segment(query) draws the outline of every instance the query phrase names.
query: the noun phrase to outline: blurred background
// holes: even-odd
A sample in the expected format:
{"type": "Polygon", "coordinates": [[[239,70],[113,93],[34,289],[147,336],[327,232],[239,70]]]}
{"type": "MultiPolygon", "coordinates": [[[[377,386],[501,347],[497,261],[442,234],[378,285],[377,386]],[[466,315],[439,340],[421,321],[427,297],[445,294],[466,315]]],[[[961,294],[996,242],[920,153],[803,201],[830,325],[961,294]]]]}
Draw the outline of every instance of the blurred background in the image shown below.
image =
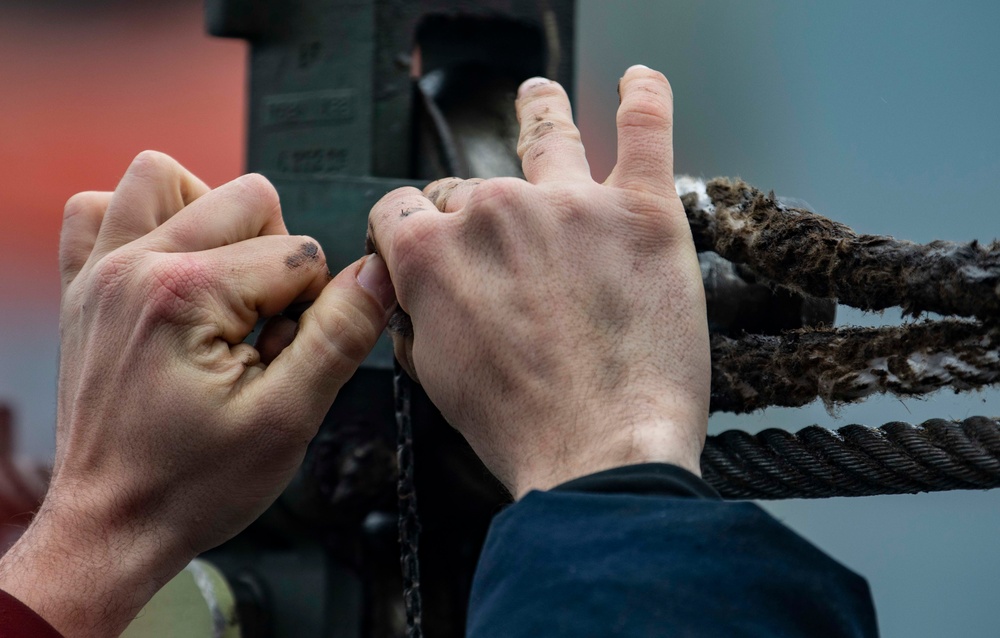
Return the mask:
{"type": "MultiPolygon", "coordinates": [[[[916,241],[1000,238],[1000,40],[996,36],[1000,5],[985,1],[839,2],[651,0],[578,0],[577,113],[596,179],[603,179],[615,162],[616,80],[628,65],[640,62],[666,72],[674,88],[677,172],[703,176],[738,175],[761,188],[805,200],[816,210],[862,232],[889,234],[916,241]]],[[[14,408],[18,455],[45,461],[52,455],[58,342],[58,234],[63,203],[75,191],[110,190],[139,150],[153,148],[171,154],[214,187],[240,174],[244,155],[245,43],[205,37],[199,0],[0,1],[0,302],[0,400],[14,408]]],[[[1000,618],[1000,548],[1000,491],[765,503],[779,518],[870,580],[885,637],[995,636],[1000,618]]],[[[1000,414],[1000,391],[958,395],[943,392],[923,401],[882,398],[828,414],[820,405],[712,418],[711,430],[864,424],[1000,414]]],[[[841,308],[837,322],[871,325],[900,322],[899,313],[865,314],[841,308]]]]}

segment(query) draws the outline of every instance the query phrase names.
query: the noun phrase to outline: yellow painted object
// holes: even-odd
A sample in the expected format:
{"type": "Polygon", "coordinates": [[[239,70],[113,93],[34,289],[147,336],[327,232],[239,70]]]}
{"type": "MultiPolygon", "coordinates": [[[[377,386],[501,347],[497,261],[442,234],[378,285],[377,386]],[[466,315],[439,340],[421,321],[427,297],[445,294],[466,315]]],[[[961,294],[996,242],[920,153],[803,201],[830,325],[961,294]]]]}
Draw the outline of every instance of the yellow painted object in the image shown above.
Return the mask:
{"type": "Polygon", "coordinates": [[[238,623],[234,594],[220,571],[208,561],[195,559],[159,591],[139,613],[123,634],[122,638],[240,638],[241,634],[238,623]]]}

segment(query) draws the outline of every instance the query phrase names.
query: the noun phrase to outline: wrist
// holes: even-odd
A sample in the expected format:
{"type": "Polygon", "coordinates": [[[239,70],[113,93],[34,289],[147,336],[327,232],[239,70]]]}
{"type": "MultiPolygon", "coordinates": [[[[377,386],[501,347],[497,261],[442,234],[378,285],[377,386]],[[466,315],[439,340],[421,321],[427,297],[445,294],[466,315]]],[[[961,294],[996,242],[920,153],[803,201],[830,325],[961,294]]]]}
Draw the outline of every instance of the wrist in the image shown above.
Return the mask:
{"type": "Polygon", "coordinates": [[[576,428],[564,440],[547,442],[535,449],[513,468],[508,485],[516,500],[532,490],[547,490],[569,481],[598,472],[625,466],[649,463],[664,463],[677,466],[700,477],[700,457],[704,444],[706,415],[699,420],[697,416],[682,420],[661,418],[615,424],[610,420],[603,421],[598,428],[576,428]],[[609,431],[609,427],[619,425],[614,432],[609,431]],[[590,432],[585,436],[580,436],[582,432],[590,432]]]}
{"type": "Polygon", "coordinates": [[[0,588],[22,601],[67,637],[118,635],[164,582],[184,564],[176,565],[153,540],[141,534],[100,524],[100,516],[46,503],[18,542],[0,560],[0,588]]]}

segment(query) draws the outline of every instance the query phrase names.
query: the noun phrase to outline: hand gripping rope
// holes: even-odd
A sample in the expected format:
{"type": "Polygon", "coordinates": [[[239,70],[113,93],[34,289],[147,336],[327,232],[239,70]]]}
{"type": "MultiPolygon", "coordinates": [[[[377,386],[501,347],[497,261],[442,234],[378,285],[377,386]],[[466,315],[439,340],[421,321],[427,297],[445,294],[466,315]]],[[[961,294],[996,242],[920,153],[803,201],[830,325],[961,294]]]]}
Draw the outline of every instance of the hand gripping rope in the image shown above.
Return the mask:
{"type": "MultiPolygon", "coordinates": [[[[712,251],[733,264],[743,277],[813,298],[832,300],[867,311],[899,306],[908,317],[933,312],[949,318],[876,328],[822,326],[787,331],[779,335],[744,334],[735,338],[713,333],[711,411],[745,413],[771,406],[801,406],[820,398],[829,410],[883,392],[902,397],[923,395],[946,387],[958,392],[986,387],[1000,381],[1000,244],[937,242],[922,245],[885,236],[859,235],[846,226],[804,209],[793,207],[738,180],[719,178],[706,182],[680,176],[676,181],[698,251],[712,251]]],[[[708,437],[701,461],[703,477],[727,499],[822,498],[1000,487],[1000,420],[979,416],[958,421],[931,419],[919,425],[895,422],[874,428],[851,424],[834,431],[813,425],[794,433],[771,428],[754,435],[735,430],[708,437]]],[[[395,381],[399,471],[399,526],[408,637],[422,637],[417,547],[419,530],[414,489],[409,380],[396,364],[395,381]]]]}

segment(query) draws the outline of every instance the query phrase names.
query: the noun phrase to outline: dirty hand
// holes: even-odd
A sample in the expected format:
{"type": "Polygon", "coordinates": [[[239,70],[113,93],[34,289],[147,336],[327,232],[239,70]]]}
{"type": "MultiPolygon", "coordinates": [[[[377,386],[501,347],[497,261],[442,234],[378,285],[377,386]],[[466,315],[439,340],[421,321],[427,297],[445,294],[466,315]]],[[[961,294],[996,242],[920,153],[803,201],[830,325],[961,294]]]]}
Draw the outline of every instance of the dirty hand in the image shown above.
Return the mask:
{"type": "Polygon", "coordinates": [[[233,537],[264,511],[292,477],[335,395],[373,346],[395,301],[384,263],[373,256],[352,265],[331,280],[322,251],[312,238],[288,236],[275,190],[261,175],[247,175],[212,191],[168,156],[147,152],[137,156],[114,193],[81,193],[67,203],[60,249],[62,278],[61,349],[56,457],[50,489],[35,522],[0,565],[0,586],[32,607],[67,636],[117,635],[151,595],[197,554],[233,537]],[[256,348],[242,343],[260,316],[274,316],[291,303],[315,300],[296,326],[290,319],[276,318],[266,328],[256,348]]]}
{"type": "Polygon", "coordinates": [[[373,242],[390,269],[401,309],[410,315],[412,330],[395,336],[396,356],[497,477],[517,496],[596,471],[640,462],[670,462],[697,473],[706,429],[710,381],[710,358],[703,286],[691,233],[673,183],[672,89],[660,72],[633,66],[619,83],[618,164],[604,185],[593,181],[565,91],[556,83],[541,79],[527,80],[520,89],[516,106],[521,128],[518,150],[526,179],[441,180],[421,191],[407,187],[386,195],[369,215],[373,242]]]}

